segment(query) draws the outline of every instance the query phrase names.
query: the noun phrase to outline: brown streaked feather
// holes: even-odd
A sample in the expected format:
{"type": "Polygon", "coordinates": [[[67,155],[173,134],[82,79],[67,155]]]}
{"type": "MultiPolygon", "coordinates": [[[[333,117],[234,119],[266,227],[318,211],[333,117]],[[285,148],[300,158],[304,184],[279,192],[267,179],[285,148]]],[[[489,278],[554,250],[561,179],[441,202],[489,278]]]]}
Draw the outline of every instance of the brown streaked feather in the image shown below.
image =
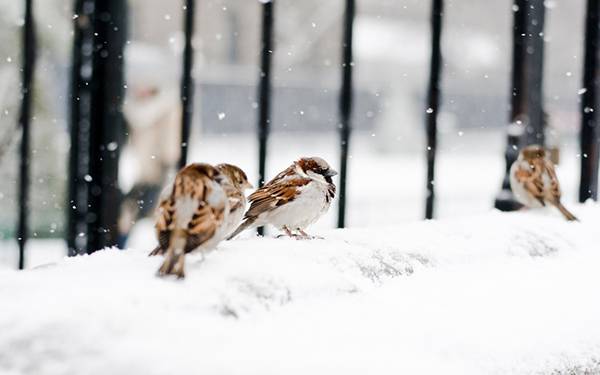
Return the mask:
{"type": "Polygon", "coordinates": [[[543,205],[545,205],[544,199],[545,195],[543,177],[544,165],[537,160],[529,160],[527,169],[519,168],[515,173],[517,180],[520,181],[528,192],[543,205]]]}
{"type": "Polygon", "coordinates": [[[547,199],[551,200],[552,202],[556,202],[560,201],[561,195],[561,191],[557,176],[555,170],[554,166],[550,160],[543,159],[543,165],[550,179],[551,186],[548,189],[548,193],[547,199]]]}
{"type": "Polygon", "coordinates": [[[225,203],[215,206],[206,203],[208,196],[212,191],[212,180],[219,172],[210,165],[202,164],[191,164],[180,171],[176,177],[171,195],[160,202],[157,212],[156,229],[160,250],[152,252],[152,254],[161,254],[165,253],[169,245],[177,213],[175,207],[175,197],[189,196],[199,201],[199,205],[187,227],[184,231],[187,238],[185,248],[186,253],[191,251],[214,236],[215,232],[224,219],[225,209],[225,203]]]}
{"type": "Polygon", "coordinates": [[[333,182],[331,177],[326,177],[325,180],[326,180],[328,184],[328,188],[326,197],[326,201],[329,203],[335,198],[336,188],[335,184],[333,182]]]}
{"type": "Polygon", "coordinates": [[[295,167],[295,163],[294,163],[287,168],[281,172],[268,182],[264,184],[263,188],[272,185],[279,184],[281,180],[283,180],[287,177],[291,177],[296,175],[295,167]]]}
{"type": "Polygon", "coordinates": [[[231,213],[236,211],[243,206],[245,201],[245,197],[242,191],[236,188],[230,184],[223,184],[223,188],[228,198],[229,204],[229,212],[231,213]]]}
{"type": "Polygon", "coordinates": [[[299,192],[301,187],[306,185],[312,181],[308,178],[293,178],[288,180],[280,181],[276,184],[268,184],[259,189],[249,196],[249,200],[251,204],[249,209],[245,215],[245,218],[250,218],[259,216],[262,213],[266,212],[291,201],[293,201],[299,192]]]}

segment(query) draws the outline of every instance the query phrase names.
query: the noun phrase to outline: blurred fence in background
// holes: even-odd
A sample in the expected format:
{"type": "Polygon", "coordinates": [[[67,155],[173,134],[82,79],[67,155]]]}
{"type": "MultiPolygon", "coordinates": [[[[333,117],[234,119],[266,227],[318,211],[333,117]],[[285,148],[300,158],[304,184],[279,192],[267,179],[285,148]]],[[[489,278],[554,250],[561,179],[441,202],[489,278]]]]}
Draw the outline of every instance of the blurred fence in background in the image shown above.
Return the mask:
{"type": "MultiPolygon", "coordinates": [[[[131,226],[121,225],[155,204],[156,190],[166,177],[164,171],[184,164],[193,146],[195,132],[222,134],[255,132],[258,142],[257,164],[259,184],[269,178],[267,164],[274,156],[269,153],[271,131],[322,133],[338,132],[337,146],[341,171],[337,226],[346,226],[347,175],[368,173],[350,168],[352,130],[381,135],[380,149],[402,149],[426,155],[425,218],[434,217],[438,134],[446,134],[447,128],[480,131],[508,124],[505,158],[507,169],[523,144],[553,142],[545,123],[562,122],[560,104],[580,102],[580,146],[581,164],[579,201],[597,197],[598,167],[599,6],[596,0],[564,5],[567,12],[582,4],[585,29],[562,32],[570,24],[564,21],[555,36],[563,45],[585,41],[584,59],[547,50],[547,9],[557,5],[544,0],[510,0],[485,5],[496,17],[488,23],[480,17],[470,17],[484,5],[467,2],[434,0],[430,4],[409,0],[393,5],[386,2],[336,1],[299,3],[281,0],[270,2],[246,2],[187,0],[176,6],[154,1],[80,0],[63,3],[62,29],[70,17],[73,31],[69,94],[60,101],[70,113],[69,131],[70,139],[66,205],[53,204],[68,217],[64,233],[72,255],[92,252],[103,247],[121,244],[131,226]],[[123,192],[118,166],[132,144],[142,143],[134,139],[151,132],[152,127],[160,127],[180,145],[179,163],[158,154],[171,141],[168,136],[151,149],[139,169],[141,173],[160,163],[159,176],[130,187],[135,194],[123,192]],[[160,40],[183,51],[177,59],[158,54],[127,55],[133,44],[127,30],[141,38],[160,40]],[[576,69],[564,69],[575,62],[582,73],[582,84],[570,82],[576,69]],[[172,25],[177,19],[181,34],[168,34],[159,22],[172,25]],[[512,48],[512,64],[499,52],[502,41],[512,48]],[[480,82],[503,88],[504,95],[492,96],[480,82]],[[129,196],[134,207],[128,214],[123,207],[129,196]],[[471,33],[470,22],[486,32],[471,33]],[[129,71],[128,62],[137,58],[139,64],[129,71]],[[471,60],[465,67],[459,62],[465,54],[471,60]],[[159,64],[158,60],[169,61],[147,72],[143,69],[159,64]],[[136,102],[148,105],[127,110],[136,102]],[[567,80],[577,90],[565,90],[567,80]],[[544,92],[552,93],[547,107],[544,92]],[[258,69],[247,68],[253,60],[258,69]],[[161,102],[166,109],[158,113],[161,102]]],[[[35,17],[35,3],[26,0],[22,20],[17,27],[22,32],[21,87],[19,126],[22,130],[19,165],[17,237],[20,249],[19,265],[23,268],[31,209],[30,183],[32,150],[29,143],[32,94],[31,84],[48,79],[39,67],[33,82],[35,55],[41,53],[34,36],[43,41],[60,26],[35,17]]],[[[495,207],[506,210],[516,208],[505,177],[495,207]]]]}

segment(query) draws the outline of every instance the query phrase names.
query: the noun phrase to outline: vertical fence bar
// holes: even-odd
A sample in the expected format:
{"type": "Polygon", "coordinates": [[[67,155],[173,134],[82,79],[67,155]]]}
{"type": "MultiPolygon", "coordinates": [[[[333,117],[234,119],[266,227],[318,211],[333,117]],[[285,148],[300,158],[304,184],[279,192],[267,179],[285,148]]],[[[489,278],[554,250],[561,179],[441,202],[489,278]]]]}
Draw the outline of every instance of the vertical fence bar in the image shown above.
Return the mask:
{"type": "Polygon", "coordinates": [[[342,59],[342,78],[339,103],[340,119],[340,182],[339,195],[338,218],[337,228],[343,228],[346,224],[346,207],[347,185],[347,169],[349,149],[349,144],[352,126],[351,122],[353,98],[353,88],[352,77],[354,63],[353,58],[353,27],[355,12],[355,0],[346,0],[343,26],[342,59]]]}
{"type": "MultiPolygon", "coordinates": [[[[266,162],[269,132],[270,134],[271,116],[270,110],[271,102],[271,68],[273,49],[274,0],[267,1],[262,4],[262,22],[261,45],[260,75],[259,77],[258,100],[259,109],[258,120],[259,162],[259,174],[258,187],[263,186],[266,179],[266,162]]],[[[264,228],[260,227],[258,229],[259,236],[264,234],[264,228]]]]}
{"type": "Polygon", "coordinates": [[[545,1],[546,0],[526,0],[522,7],[525,7],[527,13],[526,28],[526,38],[527,44],[525,52],[527,62],[525,78],[527,86],[524,93],[527,101],[526,111],[528,118],[525,137],[527,144],[538,144],[543,146],[545,143],[545,131],[544,126],[546,122],[544,109],[543,90],[544,50],[545,1]]]}
{"type": "Polygon", "coordinates": [[[74,31],[71,69],[70,108],[70,146],[69,155],[67,221],[67,231],[66,236],[69,256],[86,253],[87,237],[87,225],[85,221],[85,214],[87,210],[87,187],[84,178],[88,171],[86,154],[88,147],[89,137],[83,135],[89,131],[89,79],[91,75],[91,48],[83,48],[85,42],[89,47],[93,29],[91,23],[91,13],[93,9],[92,0],[74,0],[74,14],[73,27],[74,31]]]}
{"type": "Polygon", "coordinates": [[[434,212],[435,188],[435,163],[437,144],[437,122],[439,110],[440,98],[440,81],[442,65],[441,40],[443,8],[443,0],[433,0],[431,8],[431,51],[430,70],[427,99],[426,120],[427,150],[427,192],[425,214],[425,219],[432,219],[434,212]]]}
{"type": "Polygon", "coordinates": [[[124,138],[125,126],[122,111],[122,103],[125,95],[124,84],[124,49],[126,38],[127,3],[121,0],[96,0],[94,7],[94,36],[91,109],[90,116],[90,181],[88,182],[89,192],[88,232],[88,253],[110,246],[116,246],[118,237],[117,226],[121,196],[118,184],[118,164],[121,144],[124,138]]]}
{"type": "Polygon", "coordinates": [[[25,13],[23,30],[22,49],[22,72],[21,103],[19,119],[19,125],[21,129],[20,159],[19,166],[19,188],[18,201],[19,209],[17,231],[17,238],[19,246],[19,253],[18,268],[23,269],[25,265],[25,250],[28,234],[28,213],[29,199],[30,165],[30,127],[31,109],[32,87],[35,62],[35,30],[32,0],[25,0],[25,13]]]}
{"type": "Polygon", "coordinates": [[[195,0],[185,0],[184,11],[184,29],[185,41],[183,55],[182,77],[181,84],[181,102],[182,108],[181,131],[181,140],[180,157],[178,167],[181,168],[187,164],[187,156],[193,110],[194,82],[192,77],[193,57],[193,50],[192,41],[194,30],[195,0]]]}
{"type": "Polygon", "coordinates": [[[127,11],[126,2],[118,0],[75,0],[75,22],[71,92],[71,144],[69,168],[69,221],[67,239],[70,256],[96,251],[104,247],[117,245],[117,226],[121,195],[118,185],[118,164],[120,148],[125,132],[122,104],[124,97],[124,49],[126,37],[127,11]]]}
{"type": "Polygon", "coordinates": [[[76,200],[77,184],[77,162],[78,148],[77,137],[79,133],[79,96],[80,78],[79,69],[81,65],[81,53],[82,33],[79,24],[82,11],[82,0],[75,0],[73,9],[74,13],[73,28],[73,39],[71,69],[71,77],[69,97],[70,101],[70,115],[69,126],[70,142],[67,187],[68,193],[67,206],[67,225],[65,237],[67,244],[69,256],[75,256],[78,252],[75,245],[77,218],[76,214],[77,210],[76,200]]]}
{"type": "Polygon", "coordinates": [[[74,30],[71,71],[70,112],[70,143],[68,181],[68,206],[67,231],[66,236],[69,256],[87,253],[87,224],[86,219],[88,208],[88,191],[87,182],[85,178],[89,171],[89,167],[90,95],[92,68],[92,51],[93,29],[92,20],[94,7],[93,0],[75,0],[73,26],[74,30]]]}
{"type": "Polygon", "coordinates": [[[542,0],[515,0],[512,7],[513,17],[513,43],[512,76],[510,104],[510,119],[507,131],[507,142],[505,150],[505,171],[500,192],[495,199],[495,208],[504,211],[512,211],[517,209],[521,206],[515,199],[510,187],[509,173],[511,165],[517,158],[521,147],[525,144],[544,144],[544,128],[543,91],[542,83],[543,79],[543,60],[545,7],[542,0]]]}
{"type": "Polygon", "coordinates": [[[583,81],[583,87],[585,91],[582,96],[581,107],[581,129],[580,136],[581,158],[581,170],[579,196],[579,201],[584,202],[590,198],[597,201],[598,184],[599,150],[600,134],[599,130],[600,90],[600,2],[596,0],[587,0],[585,39],[585,53],[583,81]]]}

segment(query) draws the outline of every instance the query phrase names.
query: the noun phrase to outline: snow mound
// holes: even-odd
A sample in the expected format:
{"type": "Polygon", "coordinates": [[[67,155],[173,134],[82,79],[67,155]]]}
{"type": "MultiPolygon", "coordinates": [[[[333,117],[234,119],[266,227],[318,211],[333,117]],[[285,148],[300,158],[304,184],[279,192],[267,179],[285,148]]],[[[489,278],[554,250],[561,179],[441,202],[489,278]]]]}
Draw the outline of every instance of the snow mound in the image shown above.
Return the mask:
{"type": "Polygon", "coordinates": [[[5,374],[299,374],[314,373],[377,374],[481,374],[600,373],[600,302],[595,298],[600,280],[600,250],[597,240],[600,206],[590,204],[573,209],[582,222],[568,223],[551,211],[506,214],[495,212],[463,219],[410,223],[392,228],[348,229],[318,233],[327,239],[306,241],[268,238],[252,238],[225,242],[202,262],[198,256],[188,256],[185,281],[154,277],[162,258],[147,256],[147,248],[124,251],[110,249],[21,272],[0,269],[0,373],[5,374]]]}

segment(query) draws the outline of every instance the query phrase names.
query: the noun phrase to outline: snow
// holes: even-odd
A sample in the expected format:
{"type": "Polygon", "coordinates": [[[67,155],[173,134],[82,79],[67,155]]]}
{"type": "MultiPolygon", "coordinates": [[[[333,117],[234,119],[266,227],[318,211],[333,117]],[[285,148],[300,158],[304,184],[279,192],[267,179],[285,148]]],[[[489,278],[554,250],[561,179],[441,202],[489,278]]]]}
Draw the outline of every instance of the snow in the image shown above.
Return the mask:
{"type": "Polygon", "coordinates": [[[497,212],[426,222],[410,222],[386,227],[315,231],[326,239],[307,241],[254,237],[225,242],[201,263],[199,255],[187,258],[187,278],[183,281],[154,277],[161,259],[147,256],[148,247],[121,251],[108,249],[89,256],[72,258],[21,272],[0,268],[0,373],[5,374],[243,374],[365,374],[481,374],[600,373],[600,304],[596,296],[600,280],[597,229],[600,207],[593,203],[570,207],[582,222],[568,223],[553,209],[508,214],[497,212]]]}

